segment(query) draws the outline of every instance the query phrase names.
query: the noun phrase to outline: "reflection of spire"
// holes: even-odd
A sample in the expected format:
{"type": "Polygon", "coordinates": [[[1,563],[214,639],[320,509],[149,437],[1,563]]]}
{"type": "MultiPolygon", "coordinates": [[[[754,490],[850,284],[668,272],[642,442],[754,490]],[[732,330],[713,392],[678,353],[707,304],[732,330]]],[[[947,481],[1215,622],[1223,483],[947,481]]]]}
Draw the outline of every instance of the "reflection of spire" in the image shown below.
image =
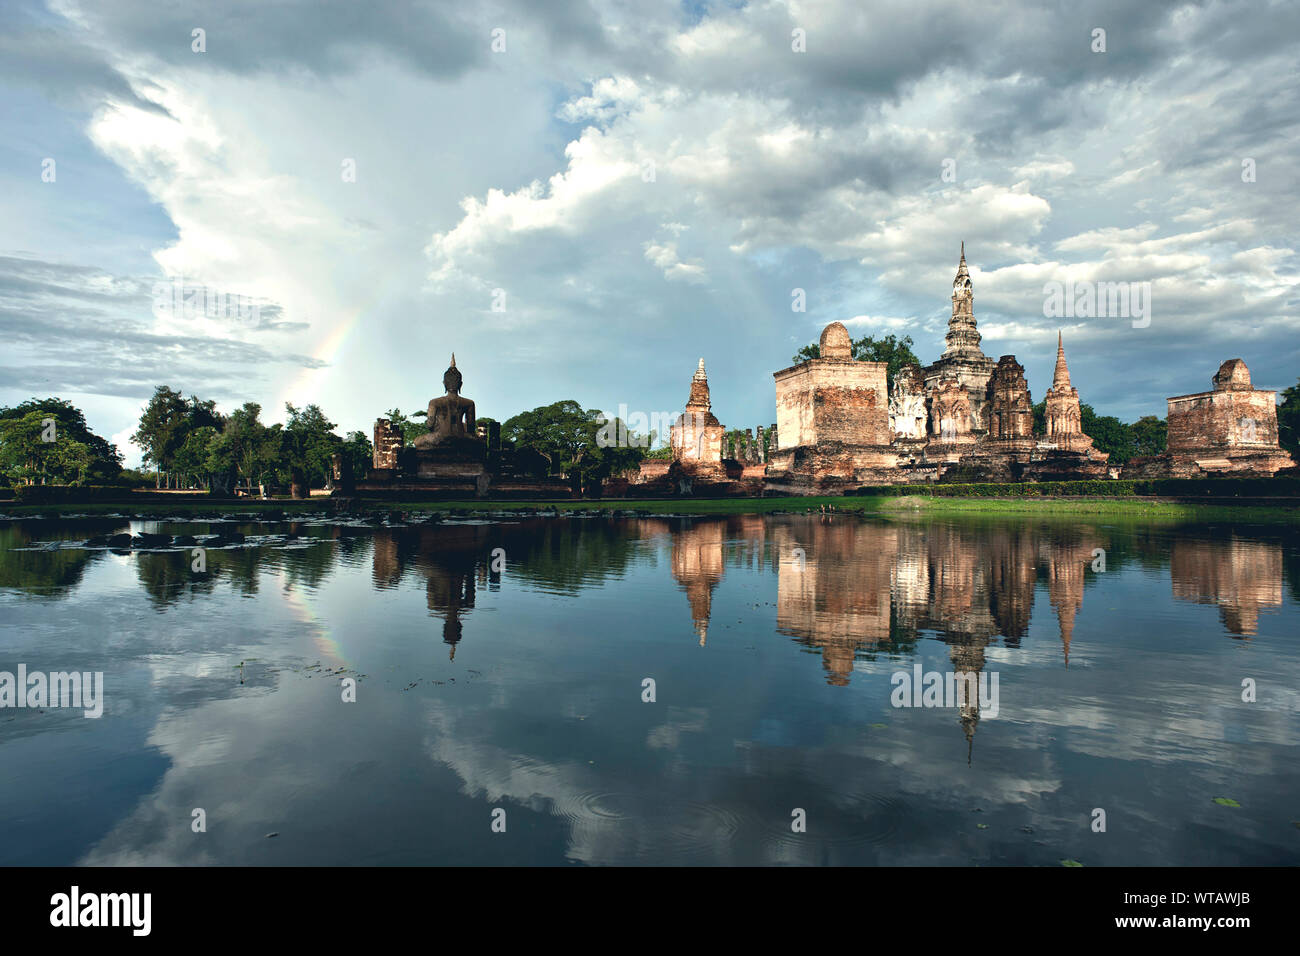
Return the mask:
{"type": "Polygon", "coordinates": [[[987,638],[975,638],[970,641],[951,645],[949,653],[955,675],[966,673],[974,675],[974,686],[970,687],[961,679],[954,679],[954,687],[965,696],[960,698],[959,713],[964,735],[968,743],[968,765],[972,764],[973,742],[980,718],[979,681],[985,662],[984,649],[988,642],[987,638]]]}
{"type": "Polygon", "coordinates": [[[713,591],[722,578],[724,569],[724,522],[697,523],[674,534],[671,552],[671,572],[675,580],[685,589],[691,612],[692,623],[701,647],[706,645],[709,621],[711,616],[711,600],[713,591]]]}
{"type": "Polygon", "coordinates": [[[1058,618],[1060,633],[1064,654],[1064,663],[1068,668],[1070,643],[1072,638],[1076,609],[1074,605],[1068,603],[1064,603],[1058,607],[1058,618]]]}
{"type": "Polygon", "coordinates": [[[1093,542],[1089,540],[1081,540],[1070,543],[1060,542],[1049,547],[1046,556],[1048,583],[1049,603],[1056,610],[1065,663],[1068,667],[1070,647],[1076,616],[1082,605],[1084,594],[1085,572],[1093,542]]]}

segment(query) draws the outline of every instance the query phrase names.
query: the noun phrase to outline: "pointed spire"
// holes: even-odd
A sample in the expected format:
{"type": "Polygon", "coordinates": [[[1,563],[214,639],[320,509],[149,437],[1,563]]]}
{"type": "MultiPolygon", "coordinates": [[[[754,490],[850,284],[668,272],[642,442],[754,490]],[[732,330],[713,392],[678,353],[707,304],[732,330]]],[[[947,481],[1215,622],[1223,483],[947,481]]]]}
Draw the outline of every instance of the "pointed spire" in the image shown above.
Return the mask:
{"type": "Polygon", "coordinates": [[[687,405],[689,409],[709,411],[711,405],[709,390],[704,361],[701,357],[692,378],[687,405]]]}
{"type": "Polygon", "coordinates": [[[1063,347],[1063,342],[1061,333],[1058,329],[1058,351],[1053,381],[1053,388],[1068,388],[1071,386],[1068,368],[1063,347]]]}
{"type": "Polygon", "coordinates": [[[968,269],[964,254],[964,241],[961,242],[961,252],[958,271],[957,274],[959,277],[964,276],[969,276],[968,269]]]}
{"type": "Polygon", "coordinates": [[[456,363],[454,353],[453,351],[451,354],[450,368],[456,368],[456,363]]]}

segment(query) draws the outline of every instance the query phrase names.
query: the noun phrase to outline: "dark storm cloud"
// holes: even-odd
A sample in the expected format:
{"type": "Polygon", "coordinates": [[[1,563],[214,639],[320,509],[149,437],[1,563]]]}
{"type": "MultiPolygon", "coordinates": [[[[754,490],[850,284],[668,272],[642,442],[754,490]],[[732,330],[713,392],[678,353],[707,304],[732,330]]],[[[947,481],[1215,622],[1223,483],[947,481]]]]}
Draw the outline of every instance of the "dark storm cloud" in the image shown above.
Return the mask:
{"type": "Polygon", "coordinates": [[[154,102],[140,96],[121,73],[110,64],[104,54],[68,32],[65,24],[28,4],[6,3],[0,10],[5,26],[0,33],[0,83],[36,87],[60,105],[86,109],[95,107],[106,97],[125,101],[139,108],[166,115],[166,110],[154,102]]]}
{"type": "Polygon", "coordinates": [[[366,55],[400,59],[417,72],[436,77],[454,77],[489,55],[489,34],[465,18],[462,5],[445,3],[323,3],[301,0],[267,3],[260,0],[240,0],[219,4],[186,2],[161,5],[153,0],[119,0],[110,4],[90,3],[78,5],[79,16],[111,47],[149,55],[171,65],[192,69],[250,74],[286,72],[301,69],[323,76],[345,73],[366,55]],[[197,53],[192,48],[194,29],[205,30],[206,53],[197,53]]]}

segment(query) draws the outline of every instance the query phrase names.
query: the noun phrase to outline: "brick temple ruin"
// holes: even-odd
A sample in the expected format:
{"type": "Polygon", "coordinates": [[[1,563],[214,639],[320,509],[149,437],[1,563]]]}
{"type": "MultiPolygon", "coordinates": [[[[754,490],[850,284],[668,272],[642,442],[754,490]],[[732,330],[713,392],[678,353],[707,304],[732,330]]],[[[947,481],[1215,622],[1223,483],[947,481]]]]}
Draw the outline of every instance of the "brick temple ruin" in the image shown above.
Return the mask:
{"type": "MultiPolygon", "coordinates": [[[[1003,482],[1121,477],[1083,429],[1080,393],[1072,382],[1060,332],[1052,384],[1045,392],[1045,432],[1035,435],[1033,402],[1025,371],[1014,355],[985,356],[973,308],[973,288],[962,244],[944,350],[933,364],[902,366],[889,383],[887,363],[855,360],[848,328],[836,321],[824,327],[816,356],[773,373],[777,422],[754,429],[727,429],[714,412],[704,358],[700,358],[690,381],[685,409],[669,427],[670,458],[645,459],[634,474],[607,479],[603,493],[609,497],[724,496],[841,494],[866,486],[940,481],[1003,482]]],[[[581,489],[550,474],[550,461],[534,449],[502,447],[499,426],[477,427],[473,403],[459,394],[462,380],[453,355],[444,378],[445,395],[429,402],[426,433],[407,445],[401,425],[382,418],[375,422],[373,467],[355,491],[378,496],[570,497],[581,489]]],[[[1278,444],[1276,392],[1254,388],[1245,362],[1233,358],[1220,366],[1211,391],[1168,398],[1166,453],[1133,460],[1121,471],[1124,478],[1202,477],[1208,475],[1272,475],[1297,464],[1278,444]]]]}
{"type": "Polygon", "coordinates": [[[984,354],[973,308],[973,290],[963,246],[952,292],[952,308],[942,356],[929,366],[903,366],[887,390],[885,363],[854,361],[848,330],[838,321],[823,330],[818,357],[774,373],[780,439],[767,470],[767,488],[776,493],[811,494],[835,493],[866,485],[925,482],[958,477],[970,481],[1016,481],[1067,478],[1106,478],[1108,455],[1094,449],[1092,440],[1082,432],[1079,393],[1070,381],[1063,343],[1059,336],[1054,381],[1046,396],[1047,435],[1036,437],[1033,432],[1033,402],[1023,368],[1012,354],[995,360],[984,354]]]}
{"type": "Polygon", "coordinates": [[[1223,363],[1214,377],[1212,391],[1167,398],[1167,447],[1164,454],[1131,460],[1124,470],[1124,477],[1200,477],[1216,474],[1272,475],[1297,463],[1278,444],[1276,391],[1254,389],[1246,363],[1238,357],[1223,363]]]}
{"type": "MultiPolygon", "coordinates": [[[[843,323],[833,322],[823,330],[816,357],[773,373],[778,421],[765,430],[728,431],[713,413],[702,357],[695,373],[686,409],[672,430],[673,461],[647,461],[631,483],[620,483],[619,492],[633,494],[837,494],[864,486],[952,480],[994,482],[1114,478],[1121,475],[1083,430],[1080,392],[1072,382],[1060,332],[1052,384],[1045,393],[1045,433],[1035,436],[1033,401],[1023,367],[1012,354],[994,360],[983,352],[973,306],[973,289],[963,245],[952,293],[952,309],[942,355],[928,366],[904,365],[887,385],[887,364],[854,360],[850,335],[843,323]]],[[[1245,363],[1236,358],[1221,366],[1213,391],[1168,399],[1168,451],[1163,455],[1129,462],[1122,477],[1193,477],[1211,474],[1270,475],[1296,464],[1277,444],[1276,392],[1253,389],[1245,363]]]]}

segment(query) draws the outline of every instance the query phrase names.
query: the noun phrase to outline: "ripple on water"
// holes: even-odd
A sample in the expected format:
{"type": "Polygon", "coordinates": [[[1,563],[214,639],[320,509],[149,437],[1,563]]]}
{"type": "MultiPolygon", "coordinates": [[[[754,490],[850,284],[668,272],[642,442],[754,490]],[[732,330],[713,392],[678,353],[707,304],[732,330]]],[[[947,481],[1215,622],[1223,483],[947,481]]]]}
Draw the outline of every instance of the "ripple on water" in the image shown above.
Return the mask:
{"type": "Polygon", "coordinates": [[[853,806],[834,808],[808,808],[807,832],[797,833],[791,830],[792,817],[765,816],[761,822],[762,838],[765,855],[783,857],[807,854],[810,849],[833,849],[872,845],[877,846],[895,842],[901,831],[901,823],[907,810],[907,805],[896,797],[880,793],[857,794],[853,806]],[[836,814],[833,826],[825,824],[829,814],[836,814]]]}
{"type": "Polygon", "coordinates": [[[734,839],[741,826],[741,818],[733,809],[699,801],[677,799],[644,792],[588,791],[556,805],[556,813],[570,822],[573,849],[590,862],[610,862],[627,859],[629,855],[642,862],[653,860],[686,860],[720,855],[734,839]]]}

